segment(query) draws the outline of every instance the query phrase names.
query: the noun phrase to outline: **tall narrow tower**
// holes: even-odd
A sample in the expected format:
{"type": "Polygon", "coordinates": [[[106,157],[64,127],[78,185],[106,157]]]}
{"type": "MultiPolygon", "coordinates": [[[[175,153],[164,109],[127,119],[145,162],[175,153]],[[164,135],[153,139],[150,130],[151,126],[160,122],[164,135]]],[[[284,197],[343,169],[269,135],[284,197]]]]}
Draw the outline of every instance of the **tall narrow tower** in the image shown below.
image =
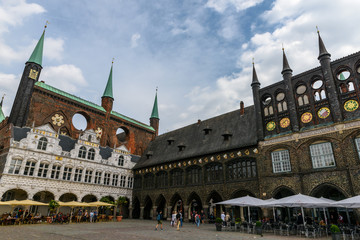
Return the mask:
{"type": "Polygon", "coordinates": [[[114,63],[112,60],[112,63],[109,76],[106,87],[103,94],[102,98],[102,102],[101,104],[103,108],[108,112],[106,113],[110,113],[112,109],[113,105],[114,98],[113,97],[112,81],[113,63],[114,63]]]}
{"type": "Polygon", "coordinates": [[[157,95],[157,88],[156,91],[155,99],[153,107],[152,112],[150,119],[150,126],[154,128],[155,130],[155,136],[158,136],[159,126],[159,116],[158,112],[157,95]]]}
{"type": "Polygon", "coordinates": [[[264,134],[262,116],[262,112],[260,102],[261,100],[259,94],[260,87],[260,83],[258,80],[254,64],[254,61],[253,63],[253,74],[251,86],[252,88],[254,105],[255,109],[256,122],[257,134],[258,140],[263,140],[264,138],[264,134]]]}
{"type": "Polygon", "coordinates": [[[4,96],[3,96],[0,103],[0,124],[4,119],[5,121],[5,116],[2,109],[3,102],[4,96]]]}
{"type": "Polygon", "coordinates": [[[38,81],[42,68],[42,61],[43,51],[44,37],[46,26],[30,58],[26,63],[22,76],[12,108],[9,118],[8,122],[13,124],[16,126],[21,127],[26,126],[27,116],[28,118],[30,104],[35,82],[38,81]]]}

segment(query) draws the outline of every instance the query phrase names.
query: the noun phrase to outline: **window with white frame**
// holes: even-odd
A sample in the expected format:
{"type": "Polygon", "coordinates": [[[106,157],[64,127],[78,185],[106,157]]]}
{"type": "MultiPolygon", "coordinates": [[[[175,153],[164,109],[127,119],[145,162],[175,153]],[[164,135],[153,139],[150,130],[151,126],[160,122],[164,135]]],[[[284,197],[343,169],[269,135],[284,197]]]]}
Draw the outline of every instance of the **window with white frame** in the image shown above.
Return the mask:
{"type": "Polygon", "coordinates": [[[42,163],[44,162],[40,163],[38,173],[38,177],[47,177],[47,171],[48,173],[49,164],[47,163],[42,163]]]}
{"type": "Polygon", "coordinates": [[[48,141],[46,137],[41,137],[39,140],[37,148],[39,150],[46,150],[47,145],[48,141]]]}
{"type": "Polygon", "coordinates": [[[82,175],[83,169],[79,168],[76,168],[75,171],[74,177],[74,181],[76,181],[80,182],[82,178],[82,175]]]}
{"type": "Polygon", "coordinates": [[[13,174],[19,174],[22,162],[22,160],[18,159],[12,159],[10,165],[8,172],[8,173],[13,174]]]}
{"type": "Polygon", "coordinates": [[[325,142],[323,143],[319,143],[310,145],[310,152],[312,160],[313,168],[320,168],[331,167],[335,166],[335,161],[332,149],[331,143],[329,142],[325,142]]]}
{"type": "Polygon", "coordinates": [[[24,175],[33,176],[34,174],[34,173],[36,162],[32,161],[27,161],[25,167],[24,171],[24,175]]]}
{"type": "Polygon", "coordinates": [[[101,177],[102,173],[98,171],[96,172],[95,173],[95,177],[94,181],[95,179],[94,183],[97,184],[101,184],[101,177]]]}
{"type": "Polygon", "coordinates": [[[90,150],[89,148],[87,159],[92,160],[94,160],[95,156],[95,151],[92,147],[90,150]]]}
{"type": "Polygon", "coordinates": [[[63,180],[71,180],[72,168],[70,167],[64,167],[63,176],[63,180]]]}
{"type": "Polygon", "coordinates": [[[87,149],[83,146],[82,145],[79,149],[79,152],[78,157],[81,158],[85,159],[86,157],[87,149]]]}
{"type": "Polygon", "coordinates": [[[91,170],[86,170],[85,174],[85,178],[84,181],[88,183],[91,183],[93,171],[91,170]]]}
{"type": "Polygon", "coordinates": [[[274,173],[285,172],[290,172],[291,170],[291,166],[289,152],[288,150],[279,150],[271,153],[272,159],[273,171],[274,173]]]}
{"type": "Polygon", "coordinates": [[[128,180],[128,188],[132,188],[133,186],[133,177],[130,177],[129,175],[128,180]]]}
{"type": "Polygon", "coordinates": [[[61,167],[60,165],[53,165],[52,167],[51,176],[49,176],[53,179],[59,179],[61,167]]]}
{"type": "Polygon", "coordinates": [[[113,186],[117,186],[118,185],[118,181],[119,175],[115,174],[114,173],[112,180],[112,184],[113,186]]]}
{"type": "Polygon", "coordinates": [[[104,176],[104,185],[110,185],[110,173],[105,173],[104,176]]]}
{"type": "Polygon", "coordinates": [[[124,156],[122,155],[120,155],[118,160],[118,164],[119,166],[123,166],[124,164],[124,156]]]}
{"type": "Polygon", "coordinates": [[[360,137],[359,137],[355,139],[356,146],[359,157],[360,159],[360,137]]]}
{"type": "Polygon", "coordinates": [[[120,179],[120,187],[125,187],[126,181],[126,176],[121,176],[120,179]]]}

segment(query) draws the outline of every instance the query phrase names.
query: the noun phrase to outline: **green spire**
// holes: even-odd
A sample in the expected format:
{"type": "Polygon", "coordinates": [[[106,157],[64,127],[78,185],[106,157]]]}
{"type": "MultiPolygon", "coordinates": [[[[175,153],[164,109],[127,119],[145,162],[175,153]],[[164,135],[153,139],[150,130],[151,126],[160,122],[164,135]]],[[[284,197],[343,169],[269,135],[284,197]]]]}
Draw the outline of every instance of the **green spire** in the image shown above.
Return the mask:
{"type": "Polygon", "coordinates": [[[113,61],[111,67],[111,68],[107,84],[104,92],[102,97],[108,97],[113,98],[112,82],[112,75],[113,65],[113,61]]]}
{"type": "Polygon", "coordinates": [[[1,101],[0,104],[0,124],[5,118],[5,116],[2,110],[2,108],[4,96],[3,96],[1,101]]]}
{"type": "Polygon", "coordinates": [[[340,73],[340,77],[339,75],[340,79],[341,80],[346,80],[346,79],[343,74],[344,73],[340,73]]]}
{"type": "Polygon", "coordinates": [[[159,119],[158,109],[157,98],[157,88],[156,91],[155,99],[152,112],[151,117],[151,118],[155,118],[159,119]]]}
{"type": "MultiPolygon", "coordinates": [[[[42,62],[43,50],[44,39],[45,29],[44,29],[43,33],[36,46],[31,56],[28,61],[28,62],[32,62],[40,65],[41,66],[42,66],[42,62]]],[[[46,26],[45,27],[46,29],[46,26]]]]}

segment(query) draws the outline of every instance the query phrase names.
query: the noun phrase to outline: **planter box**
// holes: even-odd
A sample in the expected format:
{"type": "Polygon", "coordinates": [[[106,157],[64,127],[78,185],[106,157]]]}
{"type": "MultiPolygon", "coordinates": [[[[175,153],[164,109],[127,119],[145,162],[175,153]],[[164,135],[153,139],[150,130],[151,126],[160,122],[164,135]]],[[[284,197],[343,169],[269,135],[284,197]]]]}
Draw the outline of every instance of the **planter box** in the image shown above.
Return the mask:
{"type": "Polygon", "coordinates": [[[118,222],[122,221],[123,216],[118,216],[116,217],[117,221],[118,222]]]}
{"type": "Polygon", "coordinates": [[[342,238],[342,237],[341,233],[331,233],[332,239],[333,240],[341,240],[342,238]]]}
{"type": "Polygon", "coordinates": [[[220,224],[216,224],[216,231],[222,231],[222,225],[220,224]]]}

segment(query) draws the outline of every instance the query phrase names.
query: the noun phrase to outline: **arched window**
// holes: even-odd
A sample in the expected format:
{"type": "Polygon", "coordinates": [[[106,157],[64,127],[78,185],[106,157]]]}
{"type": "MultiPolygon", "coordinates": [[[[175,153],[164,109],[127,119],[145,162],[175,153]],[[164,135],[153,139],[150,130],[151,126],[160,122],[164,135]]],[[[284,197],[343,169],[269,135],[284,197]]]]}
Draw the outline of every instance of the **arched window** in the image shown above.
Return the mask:
{"type": "Polygon", "coordinates": [[[72,171],[72,167],[66,166],[64,167],[63,176],[63,180],[67,180],[70,181],[71,179],[72,171]]]}
{"type": "Polygon", "coordinates": [[[46,137],[41,137],[39,140],[37,148],[39,150],[46,150],[47,145],[48,141],[46,137]]]}
{"type": "Polygon", "coordinates": [[[154,188],[154,175],[151,173],[149,173],[145,175],[144,178],[144,189],[150,189],[154,188]]]}
{"type": "Polygon", "coordinates": [[[51,176],[49,176],[53,179],[59,179],[61,167],[61,165],[55,164],[52,166],[51,176]]]}
{"type": "Polygon", "coordinates": [[[19,174],[22,162],[22,160],[18,159],[12,159],[10,165],[8,172],[8,173],[13,174],[19,174]]]}
{"type": "Polygon", "coordinates": [[[186,170],[187,185],[193,185],[200,184],[201,182],[201,168],[199,167],[191,167],[186,170]]]}
{"type": "Polygon", "coordinates": [[[108,173],[105,173],[104,176],[104,185],[110,185],[110,175],[112,174],[108,173]]]}
{"type": "Polygon", "coordinates": [[[84,181],[88,183],[91,183],[92,179],[93,170],[89,169],[88,168],[85,172],[85,177],[84,181]]]}
{"type": "MultiPolygon", "coordinates": [[[[89,149],[87,157],[87,159],[92,160],[94,160],[95,156],[95,151],[92,147],[91,149],[89,149]]],[[[85,150],[86,152],[86,149],[85,150]]]]}
{"type": "Polygon", "coordinates": [[[205,174],[205,179],[206,183],[210,183],[222,181],[223,179],[223,168],[221,164],[219,163],[215,163],[207,165],[205,169],[206,169],[205,174]]]}
{"type": "Polygon", "coordinates": [[[287,110],[287,104],[285,100],[285,93],[281,92],[276,95],[277,106],[278,108],[278,112],[282,112],[287,110]]]}
{"type": "Polygon", "coordinates": [[[276,150],[278,151],[273,151],[271,154],[272,159],[273,171],[274,173],[285,172],[290,172],[291,170],[290,158],[288,150],[276,150]]]}
{"type": "Polygon", "coordinates": [[[97,184],[101,184],[101,182],[102,172],[98,171],[95,172],[95,176],[94,183],[97,184]]]}
{"type": "Polygon", "coordinates": [[[87,150],[84,146],[82,146],[79,148],[79,152],[78,157],[80,158],[84,158],[85,160],[86,156],[87,150]]]}
{"type": "Polygon", "coordinates": [[[256,163],[255,160],[251,159],[237,159],[239,160],[234,160],[227,164],[227,179],[230,180],[238,180],[243,179],[256,177],[257,175],[256,163]]]}
{"type": "Polygon", "coordinates": [[[120,187],[125,187],[126,185],[126,176],[122,175],[120,177],[120,187]]]}
{"type": "Polygon", "coordinates": [[[24,175],[33,176],[34,174],[34,173],[36,162],[32,161],[27,161],[25,167],[24,171],[24,175]]]}
{"type": "Polygon", "coordinates": [[[76,181],[81,182],[82,178],[83,169],[81,168],[76,168],[75,170],[74,181],[76,181]]]}
{"type": "Polygon", "coordinates": [[[44,162],[42,162],[41,164],[40,162],[38,173],[38,177],[47,177],[47,175],[49,164],[44,162]]]}
{"type": "Polygon", "coordinates": [[[118,161],[118,165],[120,166],[124,166],[124,156],[122,155],[120,155],[118,161]]]}
{"type": "Polygon", "coordinates": [[[332,149],[331,143],[329,142],[324,142],[322,143],[318,143],[310,145],[310,151],[313,167],[313,168],[317,168],[334,167],[335,165],[335,161],[332,149]]]}
{"type": "Polygon", "coordinates": [[[156,187],[158,188],[162,188],[167,187],[168,181],[168,176],[167,172],[163,171],[159,172],[156,176],[156,183],[157,181],[156,187]]]}
{"type": "Polygon", "coordinates": [[[117,186],[118,185],[118,181],[119,175],[117,174],[113,174],[112,182],[112,186],[117,186]]]}
{"type": "Polygon", "coordinates": [[[173,170],[170,174],[171,174],[170,178],[171,176],[171,180],[170,182],[171,186],[179,186],[183,185],[183,171],[179,169],[177,169],[173,170]]]}

